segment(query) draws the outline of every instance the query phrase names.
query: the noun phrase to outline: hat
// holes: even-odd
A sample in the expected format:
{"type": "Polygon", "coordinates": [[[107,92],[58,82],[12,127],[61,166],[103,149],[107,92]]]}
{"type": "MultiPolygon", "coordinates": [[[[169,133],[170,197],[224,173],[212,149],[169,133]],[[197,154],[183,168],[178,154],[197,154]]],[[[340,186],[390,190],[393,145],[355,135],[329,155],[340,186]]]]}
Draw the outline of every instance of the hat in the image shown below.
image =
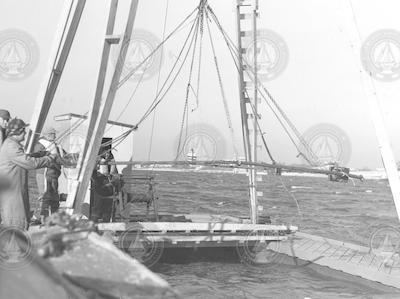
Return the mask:
{"type": "Polygon", "coordinates": [[[55,128],[51,127],[47,127],[42,131],[42,135],[56,134],[57,132],[55,128]]]}
{"type": "Polygon", "coordinates": [[[0,118],[2,118],[6,120],[9,120],[11,118],[10,115],[9,111],[8,110],[0,109],[0,118]]]}
{"type": "Polygon", "coordinates": [[[16,118],[12,118],[8,123],[6,129],[6,134],[7,136],[14,135],[18,135],[30,124],[26,124],[23,120],[16,118]]]}

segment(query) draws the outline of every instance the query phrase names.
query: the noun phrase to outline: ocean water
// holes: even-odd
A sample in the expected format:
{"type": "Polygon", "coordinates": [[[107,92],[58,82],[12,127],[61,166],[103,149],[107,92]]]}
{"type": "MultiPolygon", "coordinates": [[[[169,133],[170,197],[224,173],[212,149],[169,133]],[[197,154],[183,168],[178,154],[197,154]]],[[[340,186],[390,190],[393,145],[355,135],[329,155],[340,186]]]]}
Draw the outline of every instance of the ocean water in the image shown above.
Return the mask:
{"type": "MultiPolygon", "coordinates": [[[[387,180],[351,181],[347,183],[329,182],[327,178],[284,176],[265,176],[258,189],[264,193],[258,202],[265,207],[262,215],[269,215],[274,223],[283,223],[297,225],[300,231],[368,246],[370,235],[378,228],[385,225],[398,227],[398,221],[387,180]]],[[[159,263],[153,270],[161,275],[181,294],[182,298],[400,298],[400,293],[395,293],[391,290],[370,288],[365,284],[358,284],[341,277],[340,273],[334,277],[326,275],[307,267],[298,267],[281,264],[250,266],[235,260],[213,261],[195,260],[182,263],[178,260],[159,263]]],[[[156,177],[161,213],[206,213],[242,216],[248,215],[247,177],[243,175],[220,173],[195,173],[160,172],[152,174],[156,177]]]]}
{"type": "MultiPolygon", "coordinates": [[[[398,221],[387,180],[368,180],[364,182],[357,181],[345,183],[329,182],[327,178],[284,176],[263,176],[263,182],[259,182],[259,190],[264,193],[258,202],[265,208],[261,215],[269,215],[273,223],[298,225],[300,231],[358,244],[368,246],[370,236],[377,228],[387,225],[399,228],[398,221]]],[[[400,298],[400,293],[395,293],[390,289],[381,289],[369,288],[367,284],[358,284],[348,280],[339,274],[334,276],[325,275],[308,267],[295,267],[283,263],[255,266],[243,265],[238,259],[218,260],[190,260],[183,262],[178,258],[157,264],[153,270],[169,282],[182,298],[400,298]]],[[[235,216],[248,216],[247,178],[244,174],[216,173],[166,172],[150,172],[155,178],[161,213],[201,213],[224,214],[235,216]]],[[[33,198],[37,195],[31,175],[31,201],[33,208],[37,207],[37,203],[33,198]]]]}

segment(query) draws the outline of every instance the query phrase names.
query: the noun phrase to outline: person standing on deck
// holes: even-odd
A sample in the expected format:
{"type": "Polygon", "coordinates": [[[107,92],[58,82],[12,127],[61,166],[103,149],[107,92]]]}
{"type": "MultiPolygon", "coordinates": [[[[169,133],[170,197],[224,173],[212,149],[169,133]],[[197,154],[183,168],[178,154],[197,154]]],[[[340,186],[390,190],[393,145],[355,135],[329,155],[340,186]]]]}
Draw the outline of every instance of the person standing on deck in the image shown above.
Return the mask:
{"type": "Polygon", "coordinates": [[[6,127],[8,122],[10,118],[10,114],[9,111],[2,109],[0,109],[0,148],[6,137],[6,127]]]}
{"type": "MultiPolygon", "coordinates": [[[[3,143],[6,138],[6,127],[8,122],[10,118],[10,114],[8,110],[0,109],[0,149],[3,143]]],[[[0,224],[1,222],[1,211],[0,213],[0,224]]]]}
{"type": "Polygon", "coordinates": [[[28,190],[28,176],[26,171],[51,166],[56,157],[53,155],[46,156],[39,158],[35,158],[25,154],[22,144],[26,134],[25,129],[28,125],[21,119],[14,118],[10,120],[6,128],[7,137],[0,149],[0,176],[4,176],[10,181],[10,185],[8,189],[2,192],[0,204],[0,212],[2,216],[2,224],[8,226],[15,226],[24,229],[28,229],[30,217],[30,208],[28,190]]]}
{"type": "MultiPolygon", "coordinates": [[[[40,199],[41,199],[41,210],[40,215],[44,217],[49,216],[50,212],[53,213],[58,210],[60,198],[58,187],[58,179],[61,174],[61,163],[59,164],[54,164],[43,171],[42,169],[37,170],[36,177],[40,199]]],[[[54,128],[50,127],[44,130],[41,137],[35,147],[34,152],[39,156],[43,156],[46,152],[54,155],[58,157],[62,157],[67,153],[56,142],[56,136],[57,132],[54,128]]]]}
{"type": "MultiPolygon", "coordinates": [[[[111,218],[112,207],[113,203],[114,185],[113,176],[117,175],[118,171],[116,165],[108,165],[107,162],[115,162],[114,156],[111,152],[111,146],[108,148],[101,146],[99,153],[99,158],[97,168],[93,171],[91,181],[91,210],[90,217],[94,222],[98,222],[100,219],[104,222],[109,222],[111,218]]],[[[103,144],[108,141],[106,138],[103,138],[102,143],[103,144]]]]}

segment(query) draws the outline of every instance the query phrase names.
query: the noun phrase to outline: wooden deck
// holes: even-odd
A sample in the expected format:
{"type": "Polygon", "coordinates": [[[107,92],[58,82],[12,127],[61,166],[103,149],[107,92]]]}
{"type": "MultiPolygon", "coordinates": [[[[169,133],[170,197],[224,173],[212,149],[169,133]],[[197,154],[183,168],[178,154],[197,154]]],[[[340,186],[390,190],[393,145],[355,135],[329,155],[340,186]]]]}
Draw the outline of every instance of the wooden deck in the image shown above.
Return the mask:
{"type": "Polygon", "coordinates": [[[163,243],[163,247],[194,247],[234,247],[243,243],[259,242],[262,235],[262,241],[279,241],[286,240],[289,235],[297,231],[297,227],[293,226],[264,224],[252,224],[248,223],[247,219],[241,219],[227,216],[211,215],[183,215],[189,221],[185,222],[129,222],[99,223],[97,226],[100,231],[110,231],[116,234],[115,238],[118,240],[120,234],[124,234],[125,242],[129,239],[135,240],[140,233],[140,239],[158,243],[163,243]],[[202,221],[200,222],[189,222],[191,221],[202,221]]]}
{"type": "Polygon", "coordinates": [[[296,258],[293,260],[296,265],[304,265],[308,263],[312,263],[335,270],[359,277],[388,286],[400,289],[400,259],[398,253],[392,252],[378,252],[369,248],[313,235],[297,232],[297,233],[273,248],[272,250],[296,258]]]}

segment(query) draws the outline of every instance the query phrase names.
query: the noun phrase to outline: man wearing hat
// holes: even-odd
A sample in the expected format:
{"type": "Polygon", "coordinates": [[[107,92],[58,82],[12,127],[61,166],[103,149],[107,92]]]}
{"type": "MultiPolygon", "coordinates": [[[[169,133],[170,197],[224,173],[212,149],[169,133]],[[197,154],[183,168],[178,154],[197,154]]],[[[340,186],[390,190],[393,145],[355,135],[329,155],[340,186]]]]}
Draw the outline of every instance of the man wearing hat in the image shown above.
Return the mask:
{"type": "Polygon", "coordinates": [[[10,115],[9,111],[2,109],[0,109],[0,148],[6,137],[6,127],[8,122],[10,118],[10,115]]]}
{"type": "MultiPolygon", "coordinates": [[[[58,187],[58,180],[61,174],[61,164],[55,164],[55,162],[52,166],[47,168],[43,171],[41,169],[36,172],[36,176],[39,192],[41,199],[41,210],[40,215],[46,217],[51,213],[58,211],[60,198],[58,187]]],[[[57,131],[52,127],[47,127],[42,131],[42,135],[35,146],[35,152],[48,152],[54,155],[59,157],[63,157],[66,153],[61,146],[56,143],[56,137],[57,131]]]]}
{"type": "Polygon", "coordinates": [[[56,157],[52,155],[36,158],[25,154],[22,143],[25,138],[25,129],[28,125],[21,119],[14,118],[9,121],[6,128],[7,137],[0,149],[0,175],[8,178],[10,182],[9,188],[1,193],[0,210],[2,218],[2,224],[8,226],[15,226],[23,229],[27,229],[29,225],[30,215],[30,208],[28,192],[28,180],[27,171],[50,166],[56,157]]]}

